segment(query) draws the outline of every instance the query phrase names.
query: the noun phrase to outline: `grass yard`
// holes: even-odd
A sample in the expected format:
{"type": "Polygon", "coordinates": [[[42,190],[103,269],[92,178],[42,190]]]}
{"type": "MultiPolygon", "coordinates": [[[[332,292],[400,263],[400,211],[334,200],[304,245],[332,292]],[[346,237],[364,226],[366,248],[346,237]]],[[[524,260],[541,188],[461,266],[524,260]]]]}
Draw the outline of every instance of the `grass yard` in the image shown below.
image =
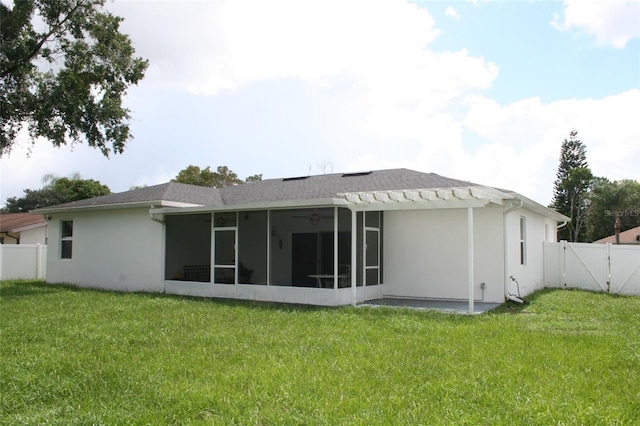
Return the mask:
{"type": "Polygon", "coordinates": [[[0,424],[22,425],[149,424],[346,424],[350,425],[403,424],[511,424],[637,424],[640,418],[640,299],[577,291],[545,290],[527,298],[531,303],[523,307],[506,306],[493,313],[469,316],[386,308],[319,308],[173,297],[161,295],[112,293],[49,285],[36,281],[0,282],[0,424]]]}

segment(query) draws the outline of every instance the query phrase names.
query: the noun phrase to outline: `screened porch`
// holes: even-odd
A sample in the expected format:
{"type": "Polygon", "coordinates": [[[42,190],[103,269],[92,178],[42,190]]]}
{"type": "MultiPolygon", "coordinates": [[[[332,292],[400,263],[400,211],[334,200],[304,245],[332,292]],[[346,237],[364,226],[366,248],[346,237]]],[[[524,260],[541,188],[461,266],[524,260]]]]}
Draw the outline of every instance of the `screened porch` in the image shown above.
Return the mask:
{"type": "MultiPolygon", "coordinates": [[[[342,290],[353,286],[351,282],[355,275],[355,287],[377,286],[383,282],[382,212],[353,212],[345,207],[226,211],[165,215],[165,280],[178,285],[185,282],[214,284],[224,286],[271,286],[342,290]]],[[[229,293],[223,289],[222,294],[229,293]]]]}

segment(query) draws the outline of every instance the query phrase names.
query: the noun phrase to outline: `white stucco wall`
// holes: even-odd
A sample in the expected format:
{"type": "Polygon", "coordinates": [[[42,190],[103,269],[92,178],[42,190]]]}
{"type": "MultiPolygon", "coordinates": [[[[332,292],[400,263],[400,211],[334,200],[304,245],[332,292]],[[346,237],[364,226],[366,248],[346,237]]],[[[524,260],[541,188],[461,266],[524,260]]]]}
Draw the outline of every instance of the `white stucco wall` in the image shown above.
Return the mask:
{"type": "Polygon", "coordinates": [[[0,236],[3,240],[3,244],[18,244],[18,236],[19,238],[19,244],[47,244],[47,225],[45,224],[43,225],[28,229],[25,229],[19,232],[1,233],[0,232],[0,236]]]}
{"type": "Polygon", "coordinates": [[[38,227],[25,230],[20,233],[20,244],[47,244],[47,225],[38,226],[38,227]]]}
{"type": "MultiPolygon", "coordinates": [[[[421,210],[384,212],[384,272],[385,294],[389,296],[455,299],[467,299],[469,294],[467,269],[468,257],[467,209],[450,209],[446,210],[421,210]]],[[[475,299],[480,300],[483,295],[481,283],[485,282],[484,301],[491,302],[504,302],[503,273],[503,250],[502,209],[497,207],[474,208],[474,285],[475,299]]]]}
{"type": "MultiPolygon", "coordinates": [[[[525,209],[518,209],[506,215],[507,240],[507,277],[513,276],[518,282],[521,296],[523,297],[544,286],[544,265],[543,246],[545,241],[555,241],[556,235],[556,222],[525,209]],[[523,266],[520,261],[520,217],[525,217],[526,227],[526,260],[523,266]]],[[[507,289],[511,294],[517,294],[517,287],[514,281],[508,278],[507,289]]]]}
{"type": "Polygon", "coordinates": [[[49,238],[47,262],[47,282],[56,283],[64,282],[89,287],[126,291],[164,291],[163,263],[163,225],[151,220],[147,208],[79,213],[72,215],[54,215],[49,222],[49,238]],[[60,220],[73,220],[73,250],[72,259],[60,259],[60,220]]]}

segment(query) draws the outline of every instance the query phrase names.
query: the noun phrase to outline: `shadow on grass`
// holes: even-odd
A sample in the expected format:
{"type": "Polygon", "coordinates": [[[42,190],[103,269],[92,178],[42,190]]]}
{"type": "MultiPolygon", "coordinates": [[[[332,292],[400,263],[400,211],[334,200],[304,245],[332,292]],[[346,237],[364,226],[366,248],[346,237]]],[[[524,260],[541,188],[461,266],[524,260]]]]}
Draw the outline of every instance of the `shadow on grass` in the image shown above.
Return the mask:
{"type": "Polygon", "coordinates": [[[84,288],[73,284],[61,283],[51,284],[41,280],[6,280],[0,282],[0,299],[6,302],[12,299],[49,295],[66,292],[75,292],[100,293],[117,297],[129,297],[133,294],[137,297],[148,299],[164,299],[182,301],[188,301],[192,303],[213,304],[218,306],[247,308],[297,312],[308,312],[339,309],[339,307],[333,307],[256,301],[221,298],[199,297],[147,292],[128,292],[91,288],[84,288]]]}
{"type": "Polygon", "coordinates": [[[532,305],[536,303],[539,298],[543,297],[548,294],[558,291],[565,291],[564,289],[550,288],[544,288],[528,295],[523,299],[526,302],[523,304],[511,301],[507,301],[498,307],[488,312],[488,314],[494,315],[507,314],[517,314],[521,313],[526,310],[532,305]]]}
{"type": "Polygon", "coordinates": [[[40,280],[8,280],[0,282],[0,299],[7,299],[25,297],[39,296],[49,294],[72,291],[80,291],[81,289],[75,286],[67,284],[48,284],[44,281],[40,280]]]}

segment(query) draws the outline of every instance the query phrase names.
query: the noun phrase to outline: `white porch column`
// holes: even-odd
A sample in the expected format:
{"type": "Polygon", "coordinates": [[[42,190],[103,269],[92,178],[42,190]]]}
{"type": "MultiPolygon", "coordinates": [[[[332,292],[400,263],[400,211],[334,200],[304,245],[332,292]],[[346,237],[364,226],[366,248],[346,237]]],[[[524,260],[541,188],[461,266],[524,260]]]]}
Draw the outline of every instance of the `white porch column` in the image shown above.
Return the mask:
{"type": "Polygon", "coordinates": [[[266,238],[267,236],[266,267],[266,285],[269,286],[271,285],[271,258],[272,242],[271,237],[272,239],[271,216],[271,210],[267,210],[267,233],[266,238]]]}
{"type": "Polygon", "coordinates": [[[352,299],[352,305],[356,307],[357,297],[356,285],[357,273],[357,214],[355,210],[352,210],[351,238],[351,277],[352,299]]]}
{"type": "Polygon", "coordinates": [[[468,297],[469,309],[469,314],[474,314],[474,259],[473,236],[473,208],[468,206],[467,210],[468,228],[468,277],[469,293],[468,297]]]}

